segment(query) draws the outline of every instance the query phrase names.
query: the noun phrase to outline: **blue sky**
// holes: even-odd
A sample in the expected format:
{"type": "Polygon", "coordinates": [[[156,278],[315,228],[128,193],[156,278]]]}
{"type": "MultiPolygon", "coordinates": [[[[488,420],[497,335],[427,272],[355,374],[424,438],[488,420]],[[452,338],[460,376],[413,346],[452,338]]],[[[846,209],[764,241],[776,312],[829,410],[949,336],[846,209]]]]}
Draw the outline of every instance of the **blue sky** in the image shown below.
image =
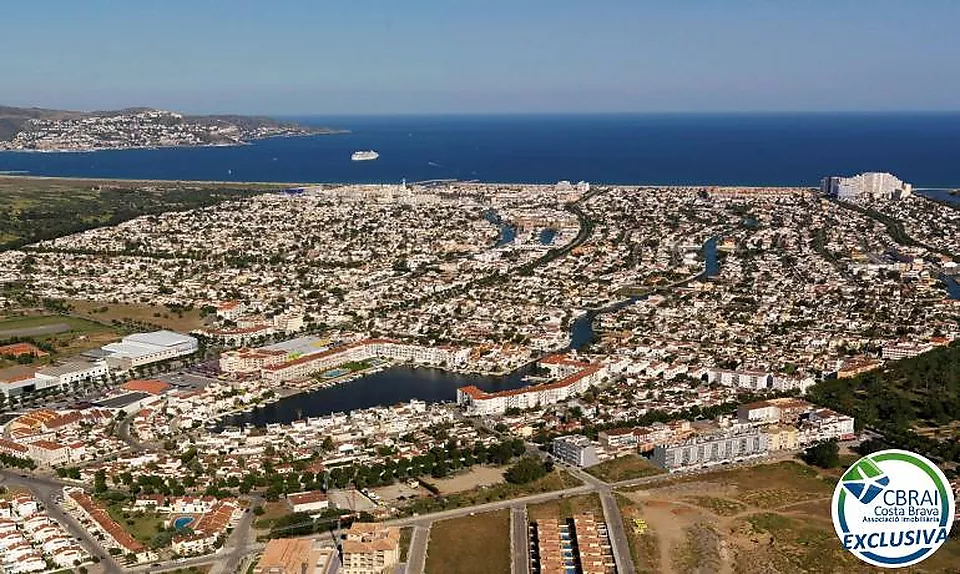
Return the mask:
{"type": "Polygon", "coordinates": [[[757,0],[477,0],[272,0],[57,1],[3,0],[0,42],[0,104],[92,109],[144,105],[189,111],[285,114],[553,112],[960,110],[960,2],[949,0],[757,0]]]}

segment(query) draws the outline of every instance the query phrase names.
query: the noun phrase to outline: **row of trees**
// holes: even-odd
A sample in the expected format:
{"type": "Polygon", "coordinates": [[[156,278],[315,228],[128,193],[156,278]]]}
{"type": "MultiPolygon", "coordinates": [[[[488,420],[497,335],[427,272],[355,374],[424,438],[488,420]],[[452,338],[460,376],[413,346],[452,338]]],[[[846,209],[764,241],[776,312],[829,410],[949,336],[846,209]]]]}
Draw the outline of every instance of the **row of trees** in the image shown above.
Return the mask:
{"type": "MultiPolygon", "coordinates": [[[[468,447],[459,447],[453,440],[443,447],[434,447],[420,456],[389,458],[370,465],[349,465],[333,468],[327,473],[315,473],[306,469],[312,459],[303,459],[292,462],[293,469],[282,473],[277,471],[272,462],[266,461],[262,472],[248,472],[241,477],[217,478],[208,483],[202,494],[224,497],[247,494],[255,490],[262,491],[268,500],[277,500],[280,496],[305,490],[326,490],[334,488],[343,488],[351,484],[361,488],[391,484],[396,481],[428,475],[438,479],[458,470],[478,464],[505,465],[526,450],[521,439],[510,439],[488,446],[478,442],[468,447]]],[[[134,475],[127,471],[116,476],[116,486],[122,486],[124,491],[110,491],[105,473],[101,470],[94,476],[94,492],[101,495],[112,493],[118,496],[128,496],[158,494],[166,496],[180,496],[196,491],[204,471],[195,454],[189,450],[182,455],[185,464],[194,471],[179,477],[165,477],[149,474],[134,475]]],[[[71,477],[76,469],[63,468],[57,471],[63,477],[71,477]]]]}
{"type": "Polygon", "coordinates": [[[21,457],[5,453],[0,453],[0,466],[4,467],[8,467],[30,470],[34,470],[37,466],[34,460],[25,457],[21,457]]]}

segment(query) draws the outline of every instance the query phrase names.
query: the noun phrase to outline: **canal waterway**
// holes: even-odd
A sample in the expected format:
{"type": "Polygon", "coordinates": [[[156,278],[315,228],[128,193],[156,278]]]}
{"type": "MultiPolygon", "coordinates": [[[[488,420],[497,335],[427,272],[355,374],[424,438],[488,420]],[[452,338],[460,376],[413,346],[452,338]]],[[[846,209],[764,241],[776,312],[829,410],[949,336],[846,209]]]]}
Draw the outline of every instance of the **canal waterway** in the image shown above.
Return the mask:
{"type": "MultiPolygon", "coordinates": [[[[534,372],[532,363],[505,376],[491,376],[456,373],[443,370],[402,366],[391,367],[379,372],[331,387],[314,390],[284,398],[274,403],[222,419],[220,426],[264,426],[271,423],[286,424],[299,419],[404,402],[417,398],[430,403],[455,401],[457,388],[472,385],[489,392],[519,388],[525,385],[524,378],[534,372]]],[[[594,339],[594,322],[598,315],[616,311],[637,302],[638,297],[631,297],[597,309],[588,310],[573,321],[570,328],[571,340],[567,350],[581,350],[594,339]]],[[[718,274],[716,239],[712,238],[704,244],[705,271],[709,277],[718,274]]],[[[488,212],[487,218],[496,218],[491,222],[501,226],[501,241],[508,235],[511,242],[517,231],[510,226],[502,223],[495,212],[488,212]]]]}
{"type": "Polygon", "coordinates": [[[944,283],[947,291],[951,299],[960,300],[960,277],[943,274],[939,277],[944,283]]]}
{"type": "Polygon", "coordinates": [[[256,408],[251,412],[234,415],[223,419],[222,426],[264,426],[270,423],[286,424],[296,420],[383,405],[390,405],[417,399],[431,403],[455,401],[457,388],[472,385],[490,392],[519,388],[524,385],[523,379],[534,371],[532,363],[505,376],[491,376],[456,373],[438,369],[398,366],[391,367],[379,372],[331,387],[319,389],[287,397],[271,404],[256,408]]]}
{"type": "Polygon", "coordinates": [[[484,218],[489,222],[499,227],[500,235],[494,247],[501,247],[513,242],[515,240],[517,232],[517,228],[504,221],[496,211],[490,209],[484,214],[484,218]]]}
{"type": "Polygon", "coordinates": [[[552,244],[557,234],[556,230],[550,228],[542,229],[539,235],[539,242],[543,245],[548,245],[552,244]]]}

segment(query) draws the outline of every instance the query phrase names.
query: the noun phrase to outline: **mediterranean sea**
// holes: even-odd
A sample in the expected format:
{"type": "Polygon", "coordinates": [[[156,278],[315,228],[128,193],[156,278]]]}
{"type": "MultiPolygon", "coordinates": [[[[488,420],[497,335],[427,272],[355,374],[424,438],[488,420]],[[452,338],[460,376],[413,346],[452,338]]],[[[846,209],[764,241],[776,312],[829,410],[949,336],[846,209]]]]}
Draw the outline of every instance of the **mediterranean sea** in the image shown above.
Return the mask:
{"type": "Polygon", "coordinates": [[[374,183],[453,178],[494,182],[552,183],[562,179],[603,183],[671,185],[816,185],[822,176],[886,170],[919,187],[960,187],[960,163],[955,158],[960,145],[960,113],[801,113],[795,114],[695,114],[428,116],[306,117],[290,118],[306,124],[351,130],[346,134],[267,139],[236,147],[179,148],[62,153],[0,152],[0,172],[26,172],[33,175],[71,177],[241,181],[374,183]],[[349,159],[353,150],[378,150],[379,160],[355,162],[349,159]]]}

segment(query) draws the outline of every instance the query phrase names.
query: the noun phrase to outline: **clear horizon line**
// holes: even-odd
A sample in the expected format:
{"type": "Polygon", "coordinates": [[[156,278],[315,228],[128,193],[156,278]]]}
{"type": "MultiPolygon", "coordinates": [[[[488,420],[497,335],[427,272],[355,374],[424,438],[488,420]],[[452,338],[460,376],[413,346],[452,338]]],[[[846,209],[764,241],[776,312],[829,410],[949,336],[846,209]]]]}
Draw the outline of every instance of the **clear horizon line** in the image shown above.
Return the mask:
{"type": "Polygon", "coordinates": [[[922,108],[832,109],[737,109],[697,110],[693,109],[657,110],[613,110],[609,111],[591,110],[578,111],[574,110],[546,111],[526,110],[484,111],[337,111],[333,112],[311,111],[280,112],[274,111],[250,111],[242,112],[225,110],[211,111],[197,111],[184,108],[146,104],[135,104],[118,107],[96,107],[87,109],[74,107],[59,107],[31,104],[21,105],[0,103],[0,107],[10,107],[28,109],[85,113],[106,112],[142,108],[169,111],[192,115],[224,115],[286,117],[379,117],[402,116],[414,117],[501,116],[670,116],[688,115],[692,116],[727,115],[911,115],[960,114],[960,107],[931,109],[922,108]]]}
{"type": "Polygon", "coordinates": [[[575,116],[690,116],[759,115],[937,115],[960,114],[960,109],[948,109],[852,110],[672,110],[650,111],[457,111],[431,112],[252,112],[248,113],[230,112],[188,112],[193,115],[218,115],[223,114],[280,117],[453,117],[476,116],[540,116],[544,117],[575,116]]]}

